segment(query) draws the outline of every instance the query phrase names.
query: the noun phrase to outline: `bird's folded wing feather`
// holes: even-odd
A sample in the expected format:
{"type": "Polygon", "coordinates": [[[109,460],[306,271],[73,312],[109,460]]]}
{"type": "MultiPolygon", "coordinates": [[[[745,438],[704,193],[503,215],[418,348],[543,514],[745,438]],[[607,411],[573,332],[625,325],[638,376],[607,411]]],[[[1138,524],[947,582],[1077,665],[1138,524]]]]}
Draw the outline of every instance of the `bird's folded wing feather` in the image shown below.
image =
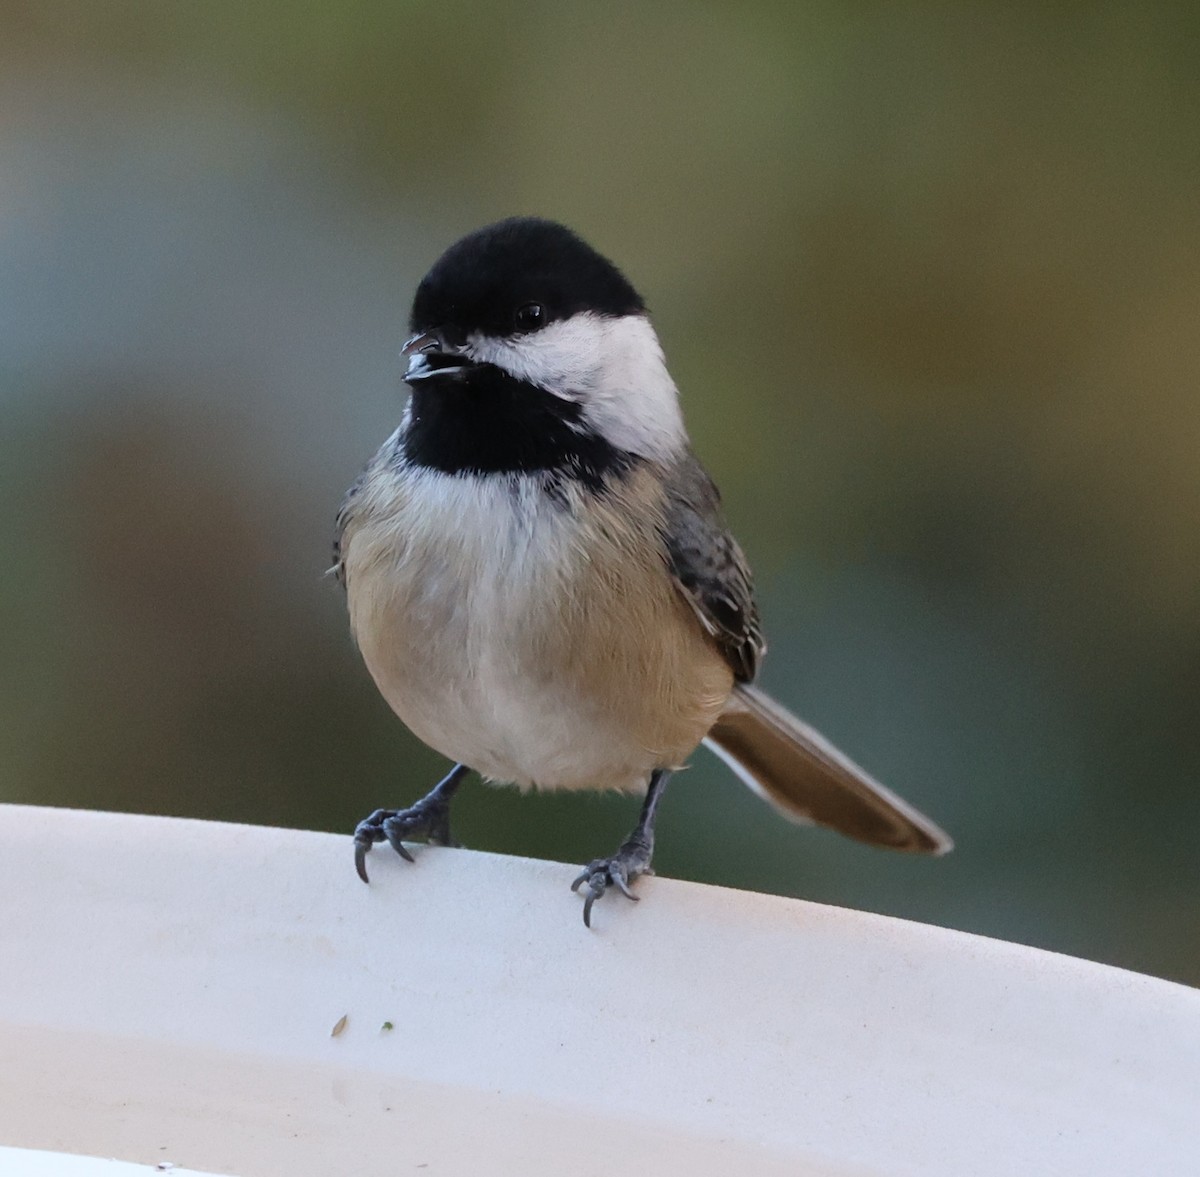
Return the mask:
{"type": "Polygon", "coordinates": [[[675,583],[696,614],[703,628],[713,637],[739,683],[753,680],[766,649],[750,574],[743,552],[728,530],[721,515],[719,491],[697,459],[690,452],[665,478],[666,514],[663,538],[675,583]]]}

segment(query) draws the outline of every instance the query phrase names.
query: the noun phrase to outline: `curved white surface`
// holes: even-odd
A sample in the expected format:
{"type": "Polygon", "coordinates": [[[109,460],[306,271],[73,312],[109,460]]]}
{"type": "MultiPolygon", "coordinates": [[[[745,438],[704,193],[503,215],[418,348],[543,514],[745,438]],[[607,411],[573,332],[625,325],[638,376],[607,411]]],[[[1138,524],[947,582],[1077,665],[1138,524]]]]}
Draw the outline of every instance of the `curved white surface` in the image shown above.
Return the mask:
{"type": "Polygon", "coordinates": [[[207,1177],[194,1170],[185,1170],[168,1161],[147,1165],[120,1161],[112,1158],[98,1158],[13,1148],[0,1146],[0,1173],[7,1177],[160,1177],[165,1173],[172,1177],[207,1177]]]}
{"type": "Polygon", "coordinates": [[[376,851],[369,889],[354,876],[348,836],[28,807],[0,807],[0,1144],[177,1165],[243,1177],[425,1173],[444,1175],[778,1174],[873,1175],[1196,1174],[1200,1164],[1200,992],[1060,956],[882,917],[657,878],[640,882],[642,904],[606,897],[587,932],[567,886],[577,868],[456,850],[420,849],[415,866],[376,851]]]}

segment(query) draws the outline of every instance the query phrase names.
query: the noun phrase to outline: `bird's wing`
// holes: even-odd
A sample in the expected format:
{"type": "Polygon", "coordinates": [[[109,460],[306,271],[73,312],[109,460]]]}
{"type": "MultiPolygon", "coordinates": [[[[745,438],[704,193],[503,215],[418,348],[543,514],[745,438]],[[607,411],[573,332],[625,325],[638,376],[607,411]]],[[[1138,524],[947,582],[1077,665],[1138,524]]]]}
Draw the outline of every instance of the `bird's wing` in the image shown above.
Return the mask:
{"type": "Polygon", "coordinates": [[[678,587],[720,649],[739,682],[753,681],[766,648],[761,629],[750,571],[742,551],[727,528],[721,515],[719,491],[691,451],[667,475],[664,538],[670,570],[678,587]]]}

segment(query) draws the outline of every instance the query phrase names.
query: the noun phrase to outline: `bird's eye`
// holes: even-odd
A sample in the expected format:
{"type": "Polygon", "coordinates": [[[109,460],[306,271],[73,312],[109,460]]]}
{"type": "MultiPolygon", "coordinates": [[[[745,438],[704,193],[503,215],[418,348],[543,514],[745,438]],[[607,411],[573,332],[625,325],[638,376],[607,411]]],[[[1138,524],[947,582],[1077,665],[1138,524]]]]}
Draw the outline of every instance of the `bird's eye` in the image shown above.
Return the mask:
{"type": "Polygon", "coordinates": [[[546,321],[546,311],[541,303],[531,302],[520,306],[515,313],[515,325],[519,331],[533,331],[543,326],[546,321]]]}

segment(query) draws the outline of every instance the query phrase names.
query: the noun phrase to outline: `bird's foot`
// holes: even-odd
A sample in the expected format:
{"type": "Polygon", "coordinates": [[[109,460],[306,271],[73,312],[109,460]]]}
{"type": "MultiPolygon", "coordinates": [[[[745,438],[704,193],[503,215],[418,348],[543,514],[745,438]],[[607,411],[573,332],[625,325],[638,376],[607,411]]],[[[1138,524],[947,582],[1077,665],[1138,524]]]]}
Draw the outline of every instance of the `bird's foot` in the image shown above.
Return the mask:
{"type": "Polygon", "coordinates": [[[365,864],[367,854],[375,843],[386,840],[400,856],[410,862],[416,861],[403,842],[417,840],[448,846],[458,845],[450,833],[449,814],[450,802],[459,783],[468,770],[460,764],[430,793],[406,809],[378,809],[358,824],[354,833],[356,871],[363,882],[369,882],[365,864]]]}
{"type": "Polygon", "coordinates": [[[642,837],[636,832],[619,847],[613,857],[594,859],[572,883],[571,890],[577,892],[586,885],[583,919],[585,926],[590,927],[591,910],[595,901],[605,894],[609,886],[614,886],[629,899],[636,901],[640,898],[630,890],[629,884],[641,875],[653,874],[650,863],[653,851],[653,843],[642,837]]]}
{"type": "Polygon", "coordinates": [[[369,881],[365,866],[366,855],[375,843],[386,840],[399,855],[410,862],[416,861],[403,842],[421,840],[448,846],[456,845],[449,830],[449,802],[428,797],[403,810],[378,809],[357,825],[354,836],[356,870],[365,883],[369,881]]]}

